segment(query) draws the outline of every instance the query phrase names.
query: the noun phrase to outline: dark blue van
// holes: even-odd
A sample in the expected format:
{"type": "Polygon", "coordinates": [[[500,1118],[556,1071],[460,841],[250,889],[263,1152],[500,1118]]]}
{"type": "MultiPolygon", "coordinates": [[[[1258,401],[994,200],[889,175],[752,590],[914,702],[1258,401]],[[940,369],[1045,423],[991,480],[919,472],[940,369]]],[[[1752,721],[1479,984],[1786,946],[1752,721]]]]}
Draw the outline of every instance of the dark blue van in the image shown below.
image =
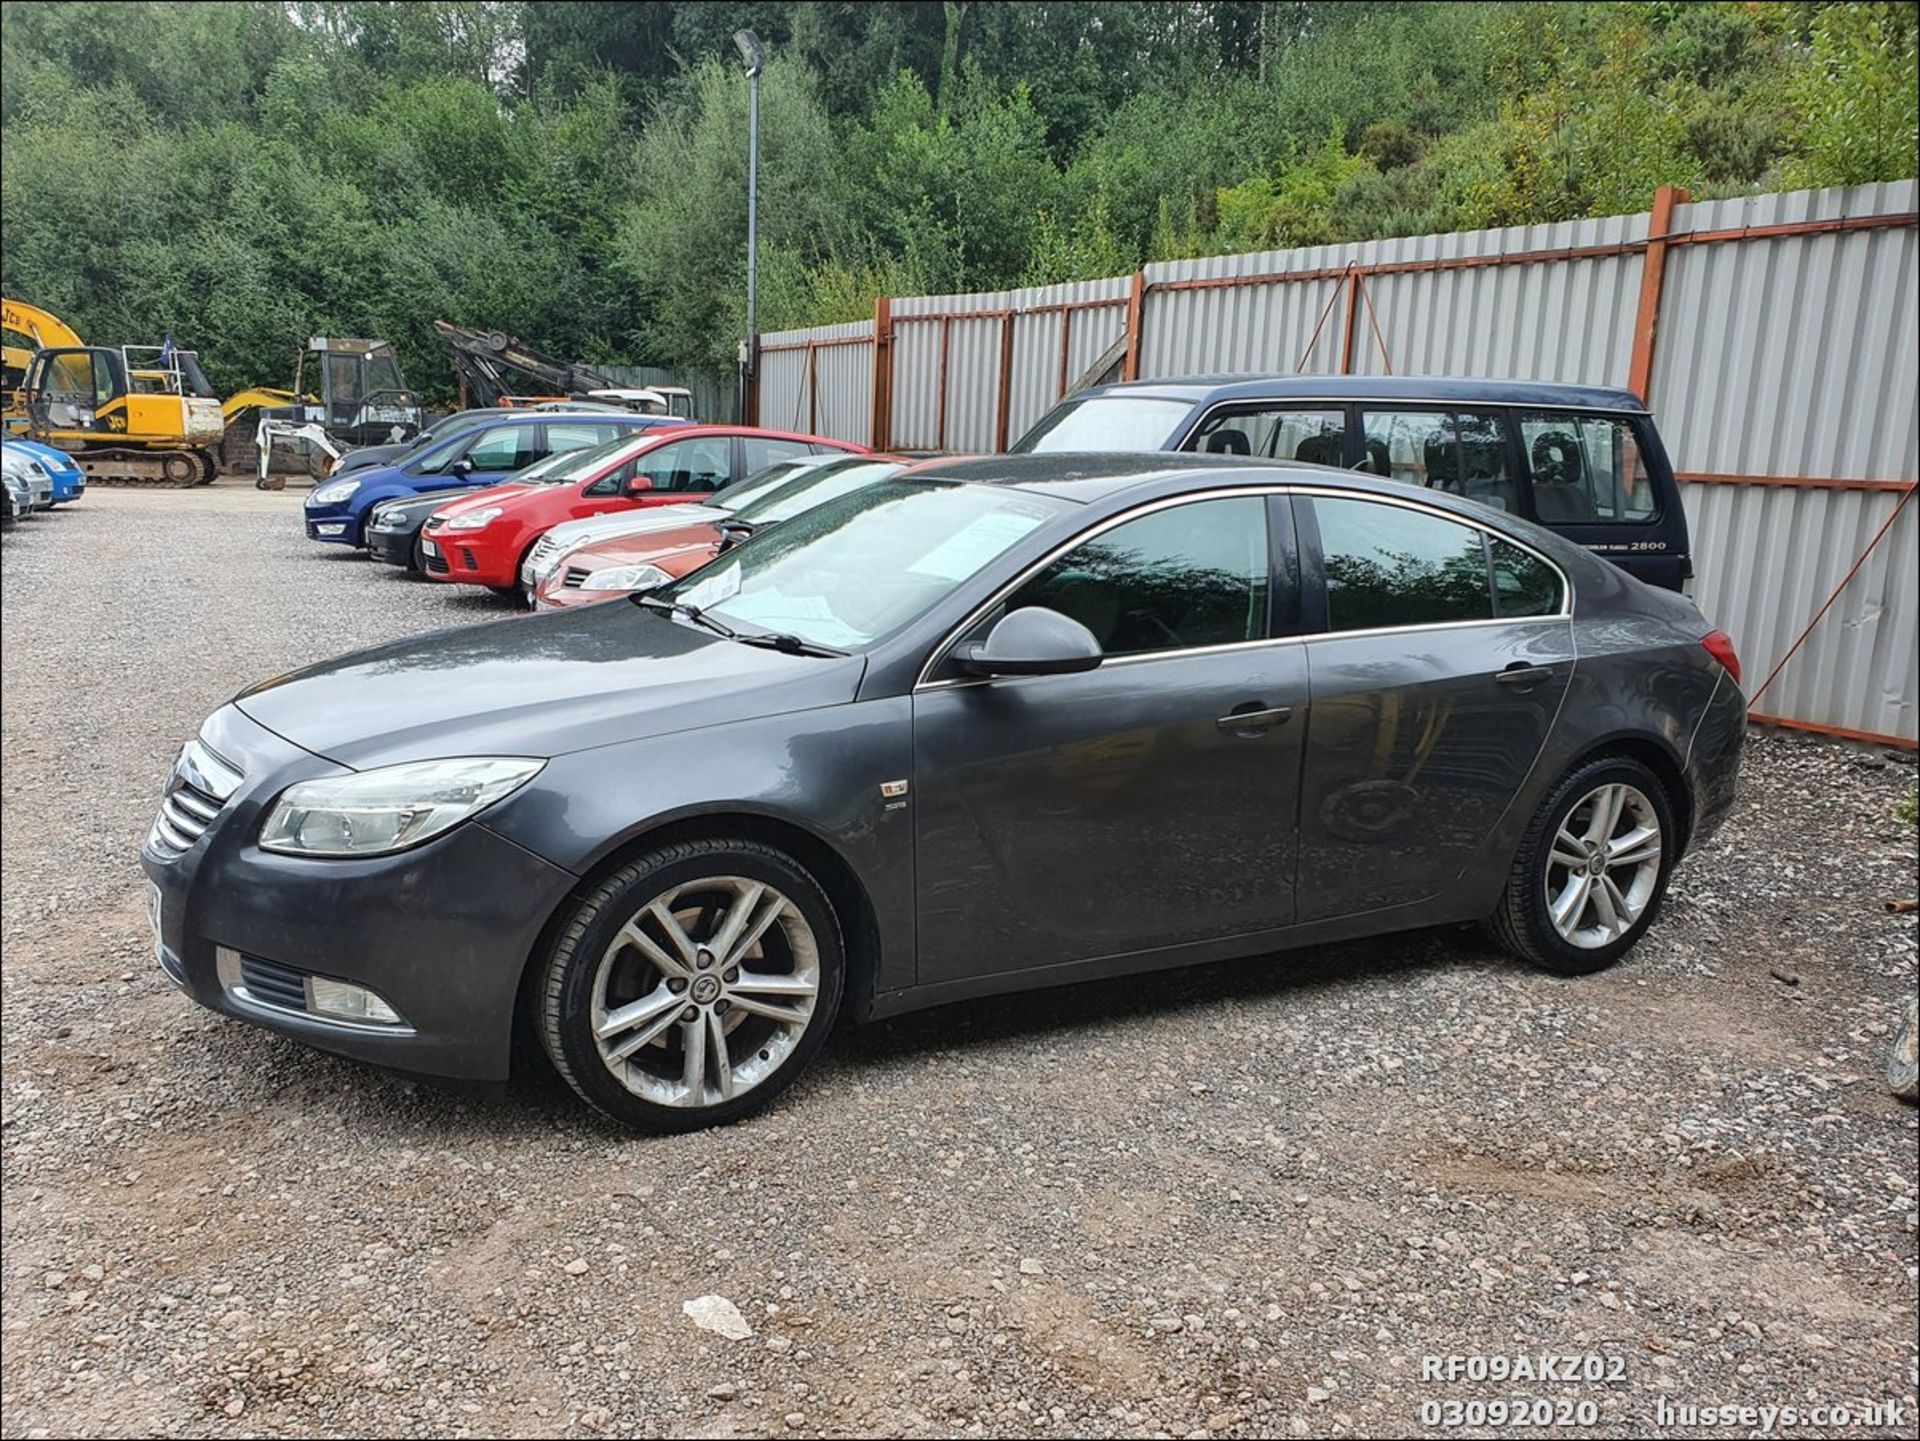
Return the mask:
{"type": "Polygon", "coordinates": [[[1124,383],[1091,388],[1058,403],[1012,447],[1015,452],[1184,450],[1340,466],[1446,491],[1530,519],[1608,558],[1649,584],[1683,591],[1692,574],[1687,524],[1668,456],[1643,401],[1627,390],[1529,381],[1406,377],[1214,376],[1124,383]]]}
{"type": "Polygon", "coordinates": [[[477,489],[503,482],[517,472],[549,456],[601,444],[664,424],[678,426],[687,423],[674,417],[603,413],[545,413],[522,410],[502,410],[498,419],[469,426],[435,444],[411,450],[391,464],[366,468],[320,482],[305,499],[304,518],[309,539],[364,548],[368,518],[377,503],[430,490],[477,489]]]}

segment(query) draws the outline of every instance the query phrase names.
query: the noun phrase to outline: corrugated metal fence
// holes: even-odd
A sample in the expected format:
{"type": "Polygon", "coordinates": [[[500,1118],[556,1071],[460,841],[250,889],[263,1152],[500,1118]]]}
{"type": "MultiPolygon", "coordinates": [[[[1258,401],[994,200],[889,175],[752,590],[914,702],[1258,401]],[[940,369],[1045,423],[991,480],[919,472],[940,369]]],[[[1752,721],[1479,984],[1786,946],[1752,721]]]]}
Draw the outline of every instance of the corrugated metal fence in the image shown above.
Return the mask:
{"type": "Polygon", "coordinates": [[[1531,378],[1628,386],[1648,396],[1684,488],[1703,610],[1734,635],[1755,688],[1840,585],[1846,588],[1755,706],[1765,718],[1832,733],[1913,745],[1920,734],[1920,504],[1895,511],[1920,476],[1920,305],[1914,181],[1698,203],[1663,188],[1651,213],[1558,224],[1160,263],[1129,276],[1008,292],[880,300],[874,320],[762,336],[759,420],[884,446],[965,452],[1002,449],[1082,379],[1235,372],[1384,373],[1531,378]],[[1889,520],[1893,523],[1849,582],[1849,572],[1889,520]]]}

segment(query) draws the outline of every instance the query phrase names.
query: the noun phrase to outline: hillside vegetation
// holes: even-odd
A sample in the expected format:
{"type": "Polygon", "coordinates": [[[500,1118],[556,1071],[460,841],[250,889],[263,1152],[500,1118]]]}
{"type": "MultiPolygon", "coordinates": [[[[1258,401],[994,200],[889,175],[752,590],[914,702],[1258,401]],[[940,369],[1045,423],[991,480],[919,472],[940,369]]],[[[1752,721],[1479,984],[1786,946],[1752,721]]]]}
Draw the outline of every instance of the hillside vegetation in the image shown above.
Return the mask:
{"type": "Polygon", "coordinates": [[[729,36],[752,25],[773,52],[762,86],[761,328],[870,316],[875,295],[968,290],[1114,274],[1153,259],[1635,211],[1665,182],[1708,195],[1911,177],[1916,161],[1916,30],[1913,4],[844,3],[840,0],[705,4],[361,3],[120,4],[11,0],[0,8],[0,262],[6,292],[54,309],[91,341],[192,344],[222,389],[285,380],[307,334],[382,335],[397,342],[414,383],[445,394],[452,376],[429,328],[434,317],[514,333],[557,355],[728,371],[743,323],[747,88],[729,36]]]}

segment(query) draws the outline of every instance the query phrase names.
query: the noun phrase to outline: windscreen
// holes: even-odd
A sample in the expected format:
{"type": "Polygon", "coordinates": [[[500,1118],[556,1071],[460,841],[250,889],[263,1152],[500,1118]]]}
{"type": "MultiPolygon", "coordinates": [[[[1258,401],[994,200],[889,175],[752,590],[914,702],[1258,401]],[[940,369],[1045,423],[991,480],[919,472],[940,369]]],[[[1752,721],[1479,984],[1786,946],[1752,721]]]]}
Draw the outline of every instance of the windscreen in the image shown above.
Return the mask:
{"type": "Polygon", "coordinates": [[[887,460],[862,459],[837,461],[790,478],[734,510],[734,517],[757,526],[782,522],[844,495],[877,483],[899,473],[904,467],[902,462],[887,460]]]}
{"type": "Polygon", "coordinates": [[[1089,451],[1141,453],[1169,449],[1176,430],[1192,409],[1188,401],[1111,393],[1063,402],[1038,421],[1011,449],[1016,453],[1076,452],[1089,451]]]}
{"type": "Polygon", "coordinates": [[[844,650],[863,649],[908,625],[1050,518],[1071,508],[1071,502],[997,486],[897,479],[871,485],[809,511],[727,553],[656,595],[695,606],[743,632],[788,633],[815,645],[844,650]]]}

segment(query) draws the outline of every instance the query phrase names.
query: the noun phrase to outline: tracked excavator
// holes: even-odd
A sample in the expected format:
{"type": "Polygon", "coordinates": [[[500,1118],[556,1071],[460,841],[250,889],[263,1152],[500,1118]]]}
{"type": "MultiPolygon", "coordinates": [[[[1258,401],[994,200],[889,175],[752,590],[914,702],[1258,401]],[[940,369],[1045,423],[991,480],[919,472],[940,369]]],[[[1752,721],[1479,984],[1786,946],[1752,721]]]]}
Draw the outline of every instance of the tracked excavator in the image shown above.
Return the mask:
{"type": "Polygon", "coordinates": [[[9,390],[5,419],[6,431],[70,452],[93,483],[188,486],[211,483],[218,471],[213,451],[225,429],[219,400],[207,382],[195,352],[173,346],[89,346],[59,318],[38,307],[6,297],[0,304],[0,326],[35,342],[33,351],[7,345],[3,356],[9,390]]]}

